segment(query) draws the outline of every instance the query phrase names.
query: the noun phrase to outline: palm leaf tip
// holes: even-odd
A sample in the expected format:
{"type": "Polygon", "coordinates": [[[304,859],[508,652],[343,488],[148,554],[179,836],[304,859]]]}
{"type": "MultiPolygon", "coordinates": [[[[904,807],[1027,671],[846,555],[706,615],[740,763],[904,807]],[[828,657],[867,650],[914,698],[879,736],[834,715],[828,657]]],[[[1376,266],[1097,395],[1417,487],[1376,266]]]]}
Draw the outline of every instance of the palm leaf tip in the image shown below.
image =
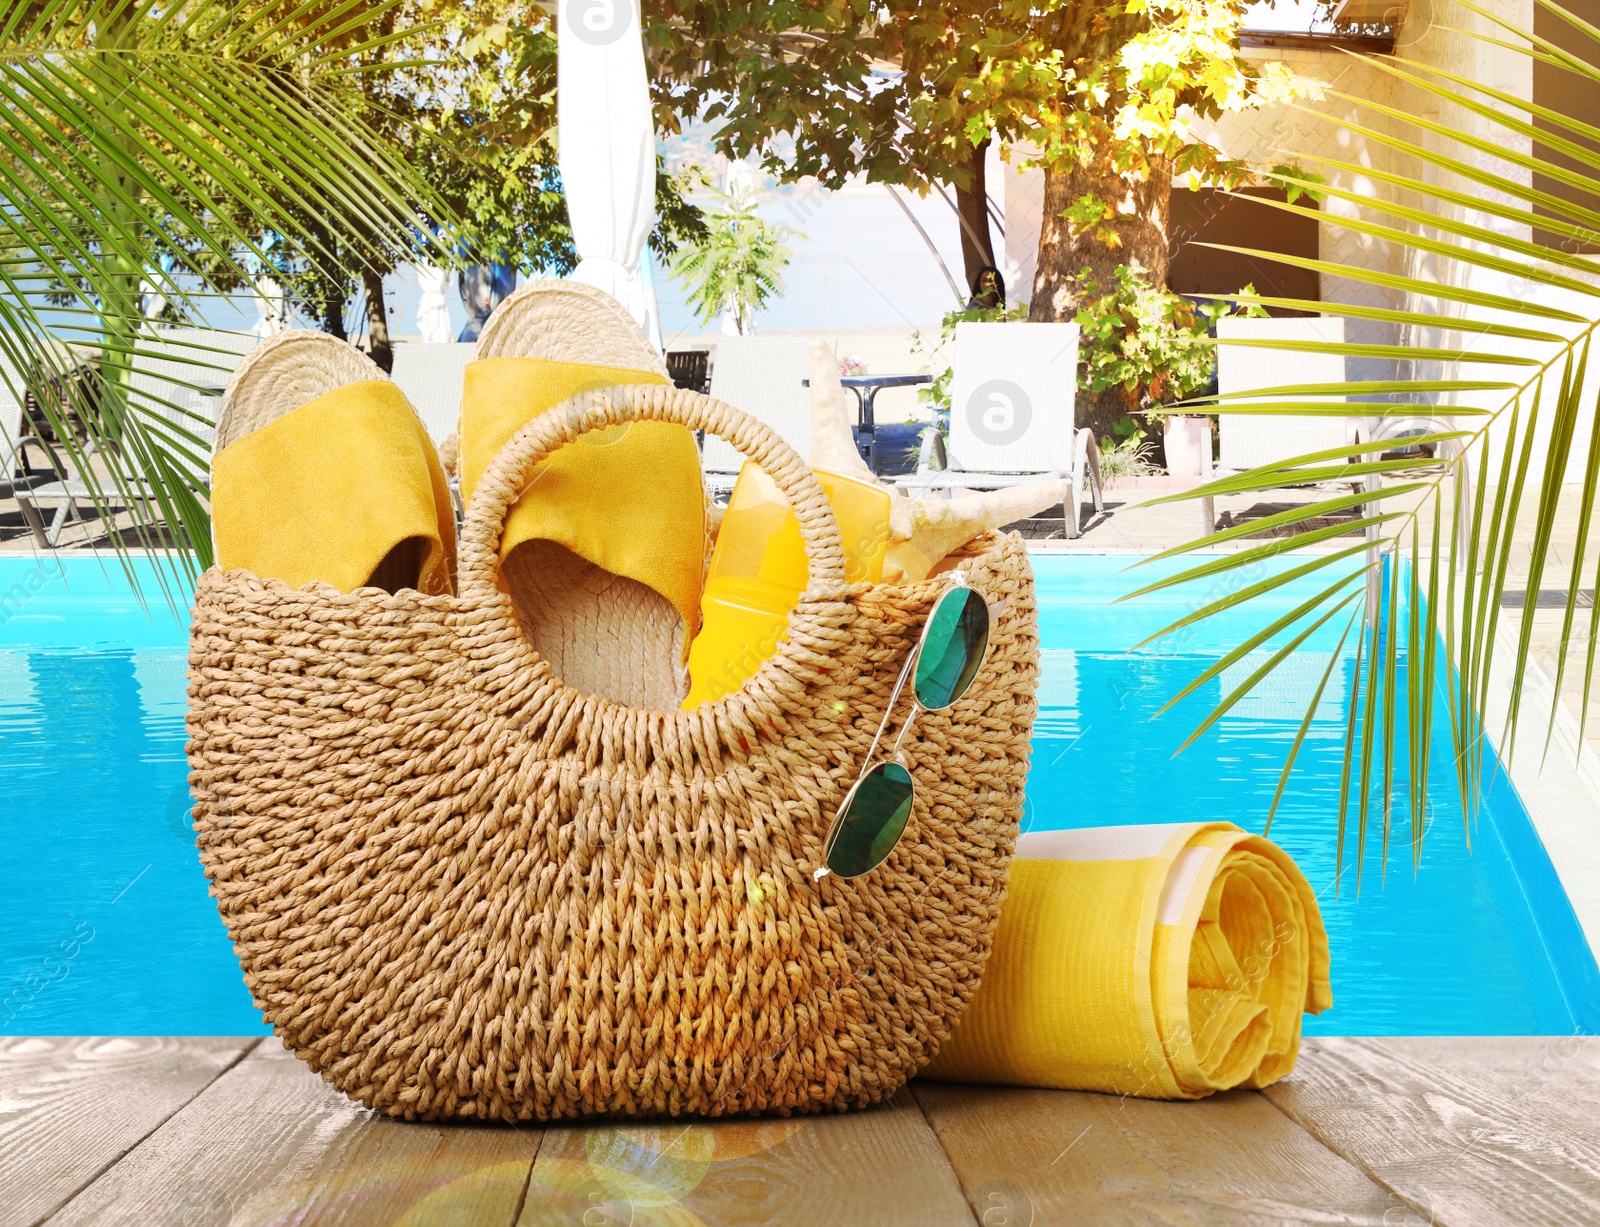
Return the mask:
{"type": "Polygon", "coordinates": [[[453,216],[396,145],[372,126],[367,98],[348,71],[353,53],[379,45],[365,35],[397,2],[368,6],[353,0],[283,5],[267,0],[202,0],[174,5],[155,0],[11,5],[0,19],[0,187],[8,202],[0,223],[0,331],[20,340],[0,347],[10,388],[33,396],[62,441],[65,460],[88,488],[129,580],[139,589],[130,549],[152,548],[177,577],[210,560],[205,496],[210,423],[189,394],[213,389],[236,356],[225,347],[187,346],[152,332],[140,302],[146,284],[154,283],[178,313],[202,325],[210,308],[267,267],[324,260],[334,248],[393,262],[432,240],[417,218],[453,225],[453,216]],[[59,371],[38,355],[57,336],[93,344],[100,373],[100,392],[62,406],[59,371]]]}

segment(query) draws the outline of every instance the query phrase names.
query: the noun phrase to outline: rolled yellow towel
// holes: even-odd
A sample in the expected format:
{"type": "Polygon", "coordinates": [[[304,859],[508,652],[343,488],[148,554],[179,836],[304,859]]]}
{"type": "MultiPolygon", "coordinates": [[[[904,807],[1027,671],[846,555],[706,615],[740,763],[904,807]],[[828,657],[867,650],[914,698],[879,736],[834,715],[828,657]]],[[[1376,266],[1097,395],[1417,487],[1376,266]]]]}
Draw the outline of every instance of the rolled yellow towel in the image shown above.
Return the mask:
{"type": "Polygon", "coordinates": [[[972,1002],[923,1076],[938,1079],[1098,1091],[1154,1098],[1193,1099],[1235,1087],[1263,1088],[1290,1073],[1297,1057],[1303,1012],[1320,1013],[1332,1006],[1327,938],[1315,897],[1294,861],[1274,843],[1225,823],[1110,827],[1026,834],[1020,839],[991,957],[972,1002]]]}

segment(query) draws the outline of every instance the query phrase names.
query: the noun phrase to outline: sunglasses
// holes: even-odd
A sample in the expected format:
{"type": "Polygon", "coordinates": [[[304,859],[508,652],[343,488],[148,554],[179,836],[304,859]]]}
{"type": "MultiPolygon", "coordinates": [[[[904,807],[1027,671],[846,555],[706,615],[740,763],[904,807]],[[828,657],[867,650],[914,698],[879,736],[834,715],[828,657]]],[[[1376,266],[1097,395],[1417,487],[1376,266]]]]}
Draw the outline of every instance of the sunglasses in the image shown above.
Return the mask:
{"type": "Polygon", "coordinates": [[[824,865],[814,872],[814,881],[830,874],[847,879],[859,877],[879,866],[899,843],[911,815],[914,791],[912,778],[900,750],[918,711],[937,711],[951,706],[968,690],[986,655],[990,630],[990,609],[982,596],[967,585],[965,577],[957,572],[955,585],[939,597],[910,656],[901,670],[861,771],[836,813],[825,844],[824,865]],[[912,684],[912,708],[887,758],[874,758],[908,677],[912,684]]]}

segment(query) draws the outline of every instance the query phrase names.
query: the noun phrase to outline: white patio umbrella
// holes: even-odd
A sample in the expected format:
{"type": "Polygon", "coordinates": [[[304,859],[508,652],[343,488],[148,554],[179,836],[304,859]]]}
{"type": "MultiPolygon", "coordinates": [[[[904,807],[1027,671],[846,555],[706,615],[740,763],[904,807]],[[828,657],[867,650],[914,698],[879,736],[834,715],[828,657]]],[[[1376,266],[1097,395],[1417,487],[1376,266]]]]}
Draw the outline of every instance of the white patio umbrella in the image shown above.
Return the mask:
{"type": "Polygon", "coordinates": [[[289,326],[291,310],[285,288],[274,278],[264,273],[255,278],[253,284],[258,320],[252,331],[264,338],[274,336],[286,330],[289,326]]]}
{"type": "Polygon", "coordinates": [[[624,304],[660,348],[658,315],[651,281],[640,272],[646,241],[654,223],[656,151],[637,0],[562,0],[558,21],[558,98],[559,162],[575,244],[581,259],[573,278],[603,289],[624,304]]]}
{"type": "Polygon", "coordinates": [[[449,311],[445,296],[454,278],[453,270],[434,265],[420,264],[415,266],[419,295],[416,323],[423,343],[446,343],[452,340],[449,311]]]}

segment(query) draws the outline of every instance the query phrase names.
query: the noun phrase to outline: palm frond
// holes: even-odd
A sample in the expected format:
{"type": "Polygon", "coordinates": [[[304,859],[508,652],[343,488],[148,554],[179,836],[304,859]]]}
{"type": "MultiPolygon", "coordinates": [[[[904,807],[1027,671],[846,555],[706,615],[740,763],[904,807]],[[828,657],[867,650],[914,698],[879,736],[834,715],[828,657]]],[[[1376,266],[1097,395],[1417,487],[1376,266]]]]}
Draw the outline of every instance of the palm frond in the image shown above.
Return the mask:
{"type": "MultiPolygon", "coordinates": [[[[194,399],[225,380],[227,339],[171,333],[143,314],[144,295],[154,292],[181,316],[203,323],[215,303],[287,263],[324,257],[330,244],[381,266],[423,244],[448,213],[393,149],[365,124],[351,58],[383,33],[373,25],[397,0],[369,6],[358,0],[55,0],[12,6],[0,27],[0,372],[14,402],[29,398],[89,493],[103,524],[121,510],[129,526],[109,536],[133,579],[129,548],[156,548],[176,576],[210,564],[207,476],[212,422],[194,399]]],[[[14,438],[4,438],[0,458],[10,460],[14,438]]]]}
{"type": "MultiPolygon", "coordinates": [[[[1300,384],[1190,400],[1184,407],[1231,414],[1368,415],[1368,439],[1220,478],[1178,497],[1205,498],[1332,481],[1365,483],[1365,490],[1311,501],[1162,552],[1163,560],[1217,545],[1233,550],[1138,588],[1138,596],[1280,559],[1268,575],[1165,626],[1152,641],[1261,597],[1280,596],[1259,630],[1177,693],[1175,703],[1249,654],[1271,654],[1198,725],[1194,737],[1270,675],[1312,631],[1356,606],[1291,745],[1267,819],[1276,813],[1312,717],[1336,668],[1352,668],[1337,826],[1340,874],[1351,825],[1359,884],[1370,834],[1380,838],[1384,865],[1397,824],[1408,818],[1413,867],[1419,865],[1428,824],[1434,730],[1446,723],[1469,835],[1496,755],[1514,752],[1544,578],[1565,548],[1558,575],[1565,584],[1553,704],[1569,671],[1581,671],[1585,710],[1593,689],[1600,603],[1589,613],[1586,643],[1577,617],[1600,478],[1600,407],[1592,342],[1600,323],[1600,207],[1600,127],[1438,66],[1393,58],[1356,57],[1409,99],[1391,104],[1329,92],[1349,107],[1315,118],[1392,155],[1386,166],[1308,158],[1326,170],[1367,178],[1360,192],[1337,182],[1314,185],[1338,210],[1275,201],[1271,207],[1401,254],[1388,268],[1212,245],[1374,290],[1358,307],[1242,293],[1239,302],[1344,316],[1368,330],[1345,343],[1223,339],[1219,345],[1359,358],[1372,377],[1346,384],[1300,384]],[[1489,745],[1490,675],[1507,679],[1511,698],[1502,741],[1489,745]],[[1336,579],[1282,614],[1285,585],[1337,565],[1336,579]],[[1515,634],[1497,647],[1508,590],[1526,571],[1515,634]],[[1390,456],[1400,441],[1382,436],[1396,423],[1406,426],[1410,454],[1390,456]],[[1337,541],[1354,530],[1366,533],[1359,546],[1337,541]],[[1562,540],[1562,524],[1574,522],[1576,541],[1562,540]]],[[[1600,30],[1547,0],[1535,0],[1595,48],[1580,57],[1461,0],[1461,36],[1600,82],[1600,30]]],[[[1543,741],[1547,751],[1559,707],[1552,706],[1543,741]]]]}

